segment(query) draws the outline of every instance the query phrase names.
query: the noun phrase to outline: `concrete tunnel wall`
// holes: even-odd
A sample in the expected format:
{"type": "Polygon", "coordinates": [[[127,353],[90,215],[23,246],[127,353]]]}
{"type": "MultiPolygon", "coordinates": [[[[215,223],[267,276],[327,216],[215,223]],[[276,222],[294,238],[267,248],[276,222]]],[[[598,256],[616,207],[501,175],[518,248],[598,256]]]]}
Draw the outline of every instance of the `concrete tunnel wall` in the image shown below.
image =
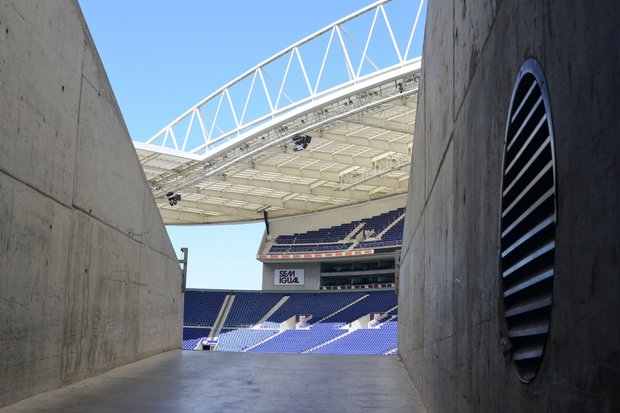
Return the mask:
{"type": "Polygon", "coordinates": [[[183,306],[179,265],[140,165],[101,61],[76,1],[1,0],[0,9],[0,406],[180,346],[183,306]]]}
{"type": "Polygon", "coordinates": [[[616,1],[587,2],[559,0],[531,1],[430,1],[427,15],[419,110],[417,116],[401,265],[399,308],[399,353],[429,412],[620,412],[620,271],[619,211],[620,111],[620,3],[616,1]],[[520,66],[530,56],[538,60],[545,71],[555,131],[558,208],[557,213],[554,292],[550,332],[539,375],[529,384],[522,384],[502,351],[498,303],[500,299],[498,253],[503,141],[513,85],[520,66]]]}

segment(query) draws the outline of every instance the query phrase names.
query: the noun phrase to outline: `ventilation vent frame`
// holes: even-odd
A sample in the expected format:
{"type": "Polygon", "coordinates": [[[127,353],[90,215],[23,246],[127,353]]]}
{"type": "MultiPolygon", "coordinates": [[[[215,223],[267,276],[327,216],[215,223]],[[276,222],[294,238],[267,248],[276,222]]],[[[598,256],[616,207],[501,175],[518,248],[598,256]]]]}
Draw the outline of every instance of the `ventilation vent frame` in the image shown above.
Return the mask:
{"type": "Polygon", "coordinates": [[[523,64],[516,78],[510,103],[504,140],[501,188],[501,207],[499,241],[500,315],[503,336],[507,343],[506,353],[523,383],[529,383],[535,378],[542,362],[550,329],[555,269],[555,229],[557,218],[557,192],[555,162],[554,134],[549,96],[542,68],[535,59],[528,59],[523,64]]]}

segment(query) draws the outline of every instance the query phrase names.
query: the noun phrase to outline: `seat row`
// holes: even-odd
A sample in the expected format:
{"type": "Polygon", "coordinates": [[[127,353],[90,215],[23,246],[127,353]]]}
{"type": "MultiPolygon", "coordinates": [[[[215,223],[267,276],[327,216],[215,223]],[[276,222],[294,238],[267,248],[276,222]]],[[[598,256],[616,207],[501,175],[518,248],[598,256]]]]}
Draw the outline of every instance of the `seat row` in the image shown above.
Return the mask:
{"type": "Polygon", "coordinates": [[[264,321],[276,323],[280,323],[297,314],[312,315],[311,323],[315,323],[329,316],[325,321],[334,322],[348,323],[366,314],[373,312],[385,312],[397,305],[397,298],[393,290],[386,290],[365,292],[349,291],[302,293],[256,292],[236,292],[193,290],[185,291],[184,326],[195,326],[212,327],[221,309],[227,295],[234,295],[234,300],[224,323],[224,327],[233,328],[249,327],[257,324],[283,297],[288,296],[286,301],[264,321]]]}
{"type": "Polygon", "coordinates": [[[404,226],[404,208],[399,208],[394,210],[368,218],[326,228],[288,235],[281,235],[277,237],[274,243],[269,249],[268,254],[308,253],[316,252],[339,251],[350,249],[353,244],[352,240],[360,241],[354,249],[363,249],[402,245],[402,234],[404,226]],[[375,238],[395,222],[397,222],[383,234],[379,240],[375,238]]]}

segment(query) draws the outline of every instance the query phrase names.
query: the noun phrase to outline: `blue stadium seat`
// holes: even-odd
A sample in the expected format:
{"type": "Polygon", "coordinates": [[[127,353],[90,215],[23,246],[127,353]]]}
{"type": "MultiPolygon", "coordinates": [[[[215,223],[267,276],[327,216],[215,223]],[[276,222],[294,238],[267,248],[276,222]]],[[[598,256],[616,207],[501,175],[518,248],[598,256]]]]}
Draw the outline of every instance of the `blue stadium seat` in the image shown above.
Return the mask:
{"type": "MultiPolygon", "coordinates": [[[[301,353],[321,345],[337,337],[342,337],[329,344],[315,349],[311,353],[334,354],[385,354],[389,352],[395,353],[397,332],[397,301],[394,291],[348,291],[313,293],[288,293],[289,299],[263,325],[261,329],[251,329],[246,327],[255,324],[283,297],[283,293],[253,292],[230,292],[236,297],[225,325],[228,327],[220,331],[216,351],[245,351],[250,347],[273,336],[274,337],[248,351],[251,352],[288,353],[301,353]],[[386,317],[374,323],[379,328],[361,329],[349,334],[347,329],[341,328],[356,319],[371,313],[389,312],[386,317]],[[297,314],[312,314],[312,318],[306,329],[287,330],[278,335],[280,323],[297,314]],[[339,310],[339,312],[319,323],[317,321],[339,310]],[[353,305],[352,303],[367,295],[369,295],[353,305]]],[[[201,320],[205,322],[204,326],[211,326],[221,307],[227,292],[207,291],[195,291],[191,290],[186,298],[186,317],[200,325],[201,320]]],[[[210,333],[210,328],[194,327],[188,324],[183,329],[183,349],[192,349],[210,333]]]]}
{"type": "Polygon", "coordinates": [[[239,352],[244,350],[249,347],[277,333],[279,330],[249,329],[240,329],[236,330],[223,330],[219,336],[216,351],[239,352]]]}
{"type": "Polygon", "coordinates": [[[184,327],[183,332],[182,349],[187,350],[193,350],[201,339],[208,337],[210,333],[210,329],[206,328],[198,328],[184,327]]]}
{"type": "Polygon", "coordinates": [[[336,322],[349,323],[363,316],[373,312],[386,312],[397,305],[397,297],[393,291],[376,291],[374,292],[370,292],[368,297],[325,320],[325,322],[336,322]]]}
{"type": "Polygon", "coordinates": [[[399,218],[399,221],[382,235],[381,239],[370,241],[362,241],[354,248],[359,249],[370,249],[402,245],[402,236],[404,225],[404,219],[401,219],[405,211],[403,207],[375,216],[327,228],[289,235],[282,235],[278,236],[268,252],[270,254],[311,253],[334,251],[335,252],[349,249],[354,243],[344,241],[348,234],[352,234],[352,240],[361,232],[372,230],[374,234],[378,235],[399,218]],[[364,224],[358,231],[352,233],[360,223],[364,224]]]}
{"type": "Polygon", "coordinates": [[[235,297],[230,311],[225,321],[225,327],[250,327],[254,325],[282,298],[283,294],[273,293],[260,293],[243,292],[239,293],[234,293],[235,297]]]}
{"type": "Polygon", "coordinates": [[[195,325],[212,326],[218,314],[227,294],[226,292],[201,291],[191,290],[187,290],[185,293],[184,318],[184,325],[195,325]]]}
{"type": "Polygon", "coordinates": [[[250,352],[273,353],[300,353],[332,339],[338,336],[346,333],[346,330],[326,329],[311,329],[307,330],[287,330],[270,340],[248,351],[250,352]]]}
{"type": "Polygon", "coordinates": [[[359,329],[341,338],[308,353],[317,354],[346,354],[377,355],[384,354],[397,347],[397,323],[390,321],[375,329],[359,329]]]}
{"type": "Polygon", "coordinates": [[[358,292],[336,292],[334,293],[303,293],[291,294],[288,300],[273,314],[268,319],[268,321],[277,322],[282,322],[297,314],[308,314],[313,316],[311,322],[315,323],[324,317],[329,315],[360,298],[365,294],[358,292]]]}

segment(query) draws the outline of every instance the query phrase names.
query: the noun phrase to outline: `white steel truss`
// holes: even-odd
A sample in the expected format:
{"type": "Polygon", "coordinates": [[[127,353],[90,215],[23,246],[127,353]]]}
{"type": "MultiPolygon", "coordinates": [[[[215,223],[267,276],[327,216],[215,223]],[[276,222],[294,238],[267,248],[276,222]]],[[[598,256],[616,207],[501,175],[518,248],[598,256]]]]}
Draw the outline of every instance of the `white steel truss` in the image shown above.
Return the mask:
{"type": "Polygon", "coordinates": [[[421,0],[412,14],[410,30],[397,32],[391,24],[386,6],[391,0],[380,0],[324,28],[269,58],[222,87],[195,105],[145,142],[133,142],[165,222],[175,224],[245,221],[261,219],[265,210],[273,217],[292,215],[337,207],[403,193],[407,188],[416,109],[421,58],[413,56],[414,37],[423,35],[418,23],[425,3],[421,0]],[[182,200],[173,205],[165,194],[180,194],[182,200]],[[311,141],[303,148],[296,143],[301,137],[311,141]],[[354,33],[366,33],[359,42],[354,33]],[[376,49],[382,52],[380,56],[370,55],[376,49]]]}

